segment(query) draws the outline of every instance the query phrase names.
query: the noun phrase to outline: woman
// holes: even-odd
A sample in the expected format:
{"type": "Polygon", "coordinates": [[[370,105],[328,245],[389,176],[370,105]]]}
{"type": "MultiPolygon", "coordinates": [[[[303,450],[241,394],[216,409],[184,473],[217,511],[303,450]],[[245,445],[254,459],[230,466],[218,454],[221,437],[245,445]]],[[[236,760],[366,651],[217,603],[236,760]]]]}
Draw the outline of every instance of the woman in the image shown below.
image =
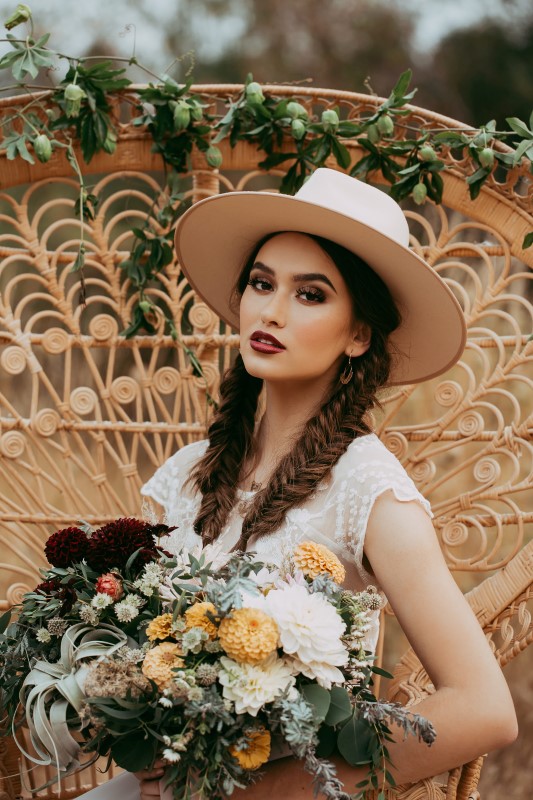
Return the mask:
{"type": "MultiPolygon", "coordinates": [[[[415,708],[435,726],[438,738],[431,748],[400,735],[390,748],[397,783],[411,782],[439,773],[514,740],[517,724],[507,686],[478,624],[445,565],[430,519],[430,508],[398,462],[371,431],[370,415],[378,390],[387,384],[416,382],[443,372],[459,358],[465,342],[465,324],[456,300],[434,271],[409,249],[406,219],[396,203],[382,192],[334,170],[317,170],[295,197],[261,193],[230,193],[196,203],[181,219],[176,233],[176,250],[191,285],[222,318],[241,331],[240,355],[222,384],[220,406],[205,441],[185,446],[165,463],[142,490],[161,505],[171,524],[179,526],[167,547],[217,541],[227,551],[253,549],[269,560],[280,559],[283,549],[302,539],[313,539],[332,548],[347,567],[347,586],[356,590],[374,582],[384,592],[436,689],[415,708]]],[[[268,763],[263,780],[243,792],[248,800],[312,798],[311,778],[294,759],[284,758],[268,763]]],[[[152,771],[139,773],[141,798],[158,796],[162,762],[152,771]]],[[[337,761],[339,776],[351,793],[365,772],[337,761]]],[[[375,629],[366,646],[375,646],[375,629]]]]}

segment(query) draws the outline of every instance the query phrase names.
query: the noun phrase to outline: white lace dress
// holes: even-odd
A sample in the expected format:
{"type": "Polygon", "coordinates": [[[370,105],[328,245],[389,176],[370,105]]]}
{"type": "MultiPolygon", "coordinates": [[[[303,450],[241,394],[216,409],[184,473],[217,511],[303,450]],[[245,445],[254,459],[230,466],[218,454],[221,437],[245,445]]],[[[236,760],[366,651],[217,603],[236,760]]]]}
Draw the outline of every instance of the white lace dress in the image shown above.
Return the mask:
{"type": "MultiPolygon", "coordinates": [[[[375,434],[369,434],[353,441],[331,471],[330,475],[300,507],[289,510],[280,529],[269,535],[250,538],[247,550],[253,550],[265,561],[280,563],[284,553],[302,540],[312,540],[325,545],[333,550],[346,568],[345,587],[357,591],[376,581],[363,567],[363,549],[368,520],[376,499],[385,492],[391,490],[399,502],[416,501],[432,516],[428,501],[422,496],[398,460],[387,449],[375,434]]],[[[202,541],[192,528],[200,503],[200,497],[187,482],[190,471],[205,452],[209,441],[203,440],[182,448],[167,460],[141,489],[141,494],[154,500],[164,508],[167,524],[177,526],[176,530],[162,542],[167,550],[176,551],[183,547],[191,548],[202,541]]],[[[126,773],[84,795],[85,800],[111,800],[119,797],[123,800],[139,800],[138,784],[134,776],[126,773]]],[[[254,496],[252,492],[238,491],[237,503],[217,541],[225,551],[231,550],[238,540],[247,503],[254,496]]],[[[379,617],[376,613],[373,626],[367,635],[366,648],[373,651],[377,641],[379,617]]],[[[168,790],[164,795],[164,800],[172,796],[168,790]]]]}

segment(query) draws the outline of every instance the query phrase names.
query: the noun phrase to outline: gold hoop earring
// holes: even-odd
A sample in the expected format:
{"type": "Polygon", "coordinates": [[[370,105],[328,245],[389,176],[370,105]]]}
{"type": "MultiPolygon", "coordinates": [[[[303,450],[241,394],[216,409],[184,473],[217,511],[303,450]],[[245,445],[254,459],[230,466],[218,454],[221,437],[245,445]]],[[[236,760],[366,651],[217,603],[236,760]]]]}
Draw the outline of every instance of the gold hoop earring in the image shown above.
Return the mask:
{"type": "Polygon", "coordinates": [[[350,353],[348,362],[340,376],[340,380],[341,384],[346,385],[350,382],[353,376],[353,369],[351,361],[352,361],[352,356],[350,353]]]}

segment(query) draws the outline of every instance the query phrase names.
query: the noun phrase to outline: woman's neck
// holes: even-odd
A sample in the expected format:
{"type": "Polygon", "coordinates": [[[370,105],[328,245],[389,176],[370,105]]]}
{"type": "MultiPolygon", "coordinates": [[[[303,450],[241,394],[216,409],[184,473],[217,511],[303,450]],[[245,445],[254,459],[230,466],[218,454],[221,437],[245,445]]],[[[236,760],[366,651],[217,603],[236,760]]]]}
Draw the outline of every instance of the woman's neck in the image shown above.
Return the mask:
{"type": "Polygon", "coordinates": [[[290,387],[290,391],[277,385],[265,384],[265,410],[256,431],[253,462],[248,466],[245,486],[252,483],[264,485],[282,457],[290,451],[299,437],[306,423],[316,412],[322,403],[324,394],[323,387],[318,392],[315,386],[290,387]]]}

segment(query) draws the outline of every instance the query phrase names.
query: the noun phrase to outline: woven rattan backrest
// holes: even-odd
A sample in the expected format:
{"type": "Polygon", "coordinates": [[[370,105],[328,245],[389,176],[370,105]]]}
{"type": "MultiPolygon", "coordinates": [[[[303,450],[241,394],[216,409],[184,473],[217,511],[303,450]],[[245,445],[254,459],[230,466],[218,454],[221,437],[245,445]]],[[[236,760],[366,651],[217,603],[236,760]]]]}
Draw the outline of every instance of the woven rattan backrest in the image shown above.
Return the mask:
{"type": "MultiPolygon", "coordinates": [[[[120,264],[128,255],[132,229],[157,212],[153,200],[162,182],[160,165],[144,132],[125,120],[115,156],[97,155],[90,164],[92,191],[102,199],[94,220],[85,222],[87,305],[79,305],[80,274],[70,272],[79,241],[79,224],[73,212],[78,189],[67,164],[58,157],[46,164],[0,161],[0,521],[2,532],[0,595],[3,608],[13,603],[38,580],[44,541],[53,530],[83,519],[95,524],[124,514],[139,514],[139,486],[175,448],[205,435],[206,393],[216,394],[220,371],[228,364],[239,342],[194,295],[174,262],[163,271],[164,299],[185,345],[195,350],[205,377],[198,377],[181,345],[163,332],[126,339],[121,333],[129,322],[134,299],[120,264]]],[[[532,185],[516,170],[501,185],[492,177],[474,203],[469,199],[463,177],[466,166],[448,156],[443,205],[408,209],[413,245],[447,281],[465,309],[470,335],[463,359],[449,373],[420,386],[405,387],[389,393],[376,427],[387,446],[396,454],[435,509],[435,522],[449,567],[466,575],[465,588],[476,584],[478,574],[500,569],[525,546],[533,518],[531,483],[533,466],[532,419],[532,279],[533,249],[521,250],[523,235],[533,228],[532,185]]],[[[181,179],[182,196],[196,200],[220,190],[256,188],[276,190],[280,175],[259,170],[256,147],[240,142],[234,150],[222,141],[224,161],[220,173],[209,169],[200,153],[193,156],[193,170],[181,179]]],[[[335,104],[356,114],[374,98],[323,90],[302,90],[301,101],[315,111],[335,104]]],[[[431,127],[446,127],[451,121],[414,108],[411,116],[431,127]]],[[[197,87],[210,103],[237,90],[233,87],[197,87]]],[[[5,111],[17,101],[3,101],[5,111]]]]}

